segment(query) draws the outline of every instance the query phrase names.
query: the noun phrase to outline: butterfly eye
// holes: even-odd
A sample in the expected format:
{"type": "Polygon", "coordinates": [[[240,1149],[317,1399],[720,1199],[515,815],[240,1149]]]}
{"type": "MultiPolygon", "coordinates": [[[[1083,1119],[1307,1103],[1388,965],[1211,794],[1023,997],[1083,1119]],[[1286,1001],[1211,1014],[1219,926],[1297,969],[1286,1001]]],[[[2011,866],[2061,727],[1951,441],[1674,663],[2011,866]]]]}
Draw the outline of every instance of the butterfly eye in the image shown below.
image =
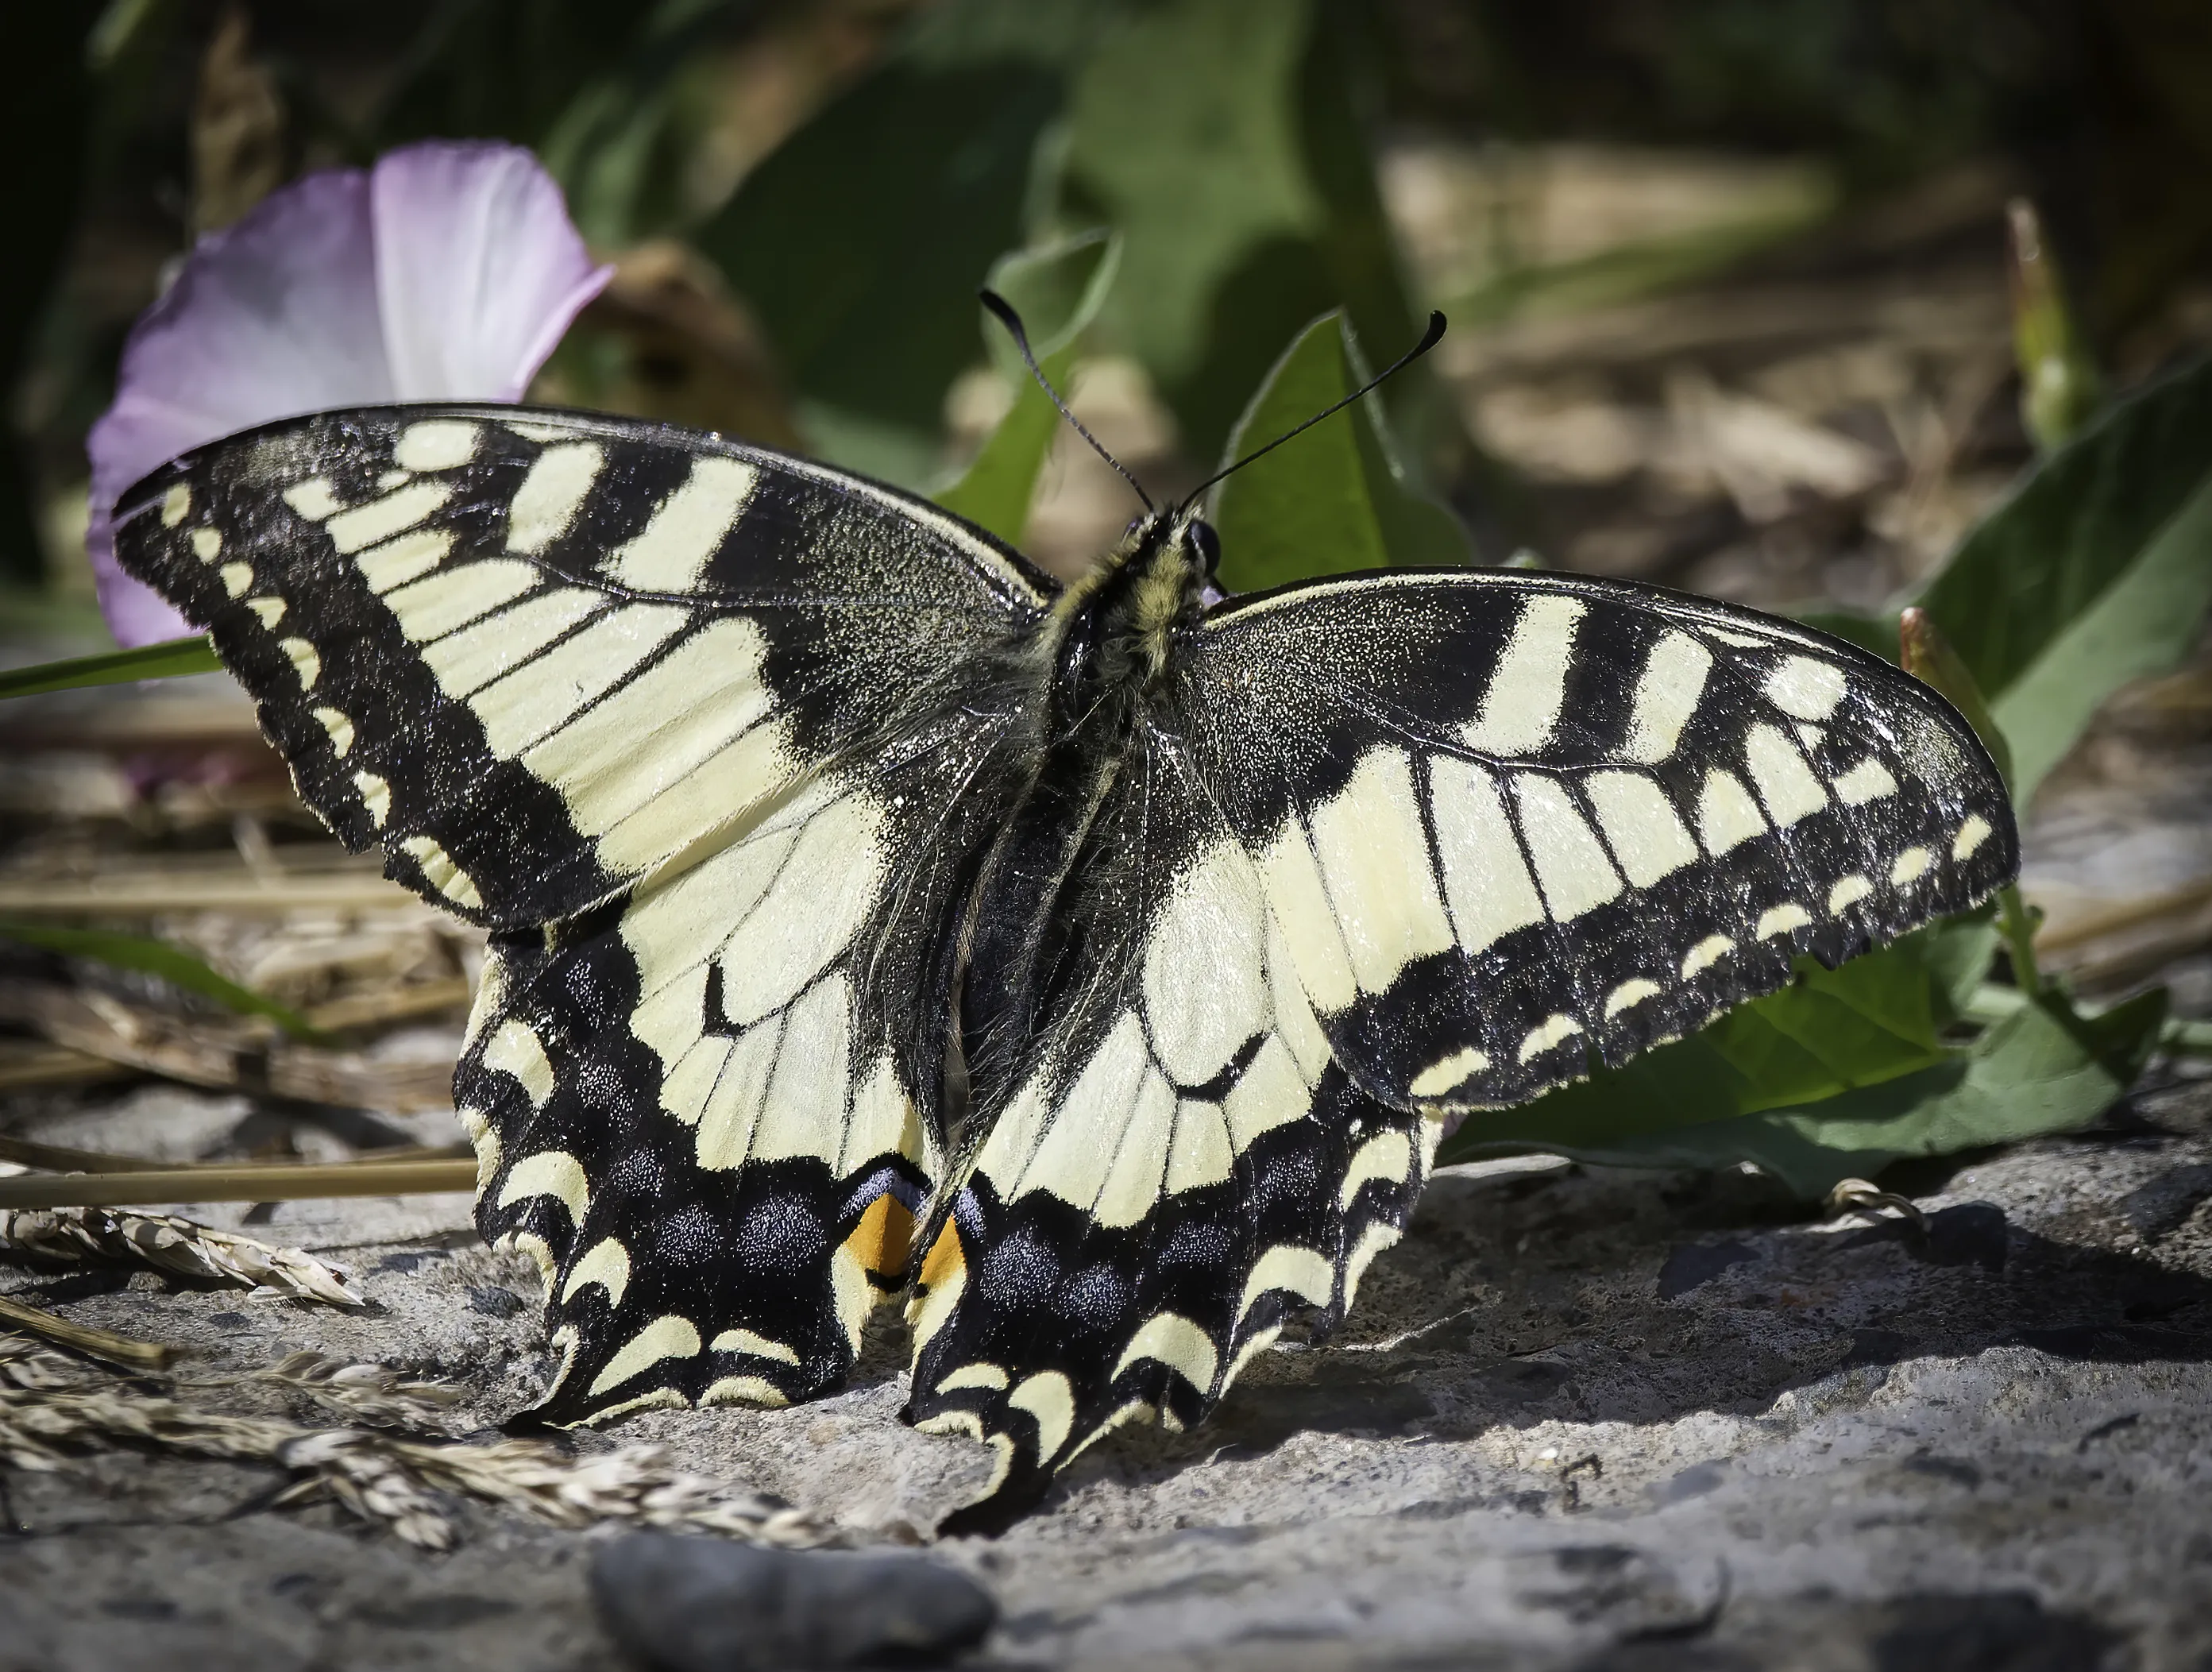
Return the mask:
{"type": "Polygon", "coordinates": [[[1125,541],[1134,538],[1144,528],[1148,521],[1147,518],[1140,516],[1131,520],[1125,528],[1122,538],[1125,541]]]}
{"type": "Polygon", "coordinates": [[[1220,556],[1220,549],[1218,535],[1211,525],[1201,520],[1195,520],[1188,526],[1186,538],[1192,550],[1197,556],[1206,575],[1210,577],[1218,570],[1220,556]]]}

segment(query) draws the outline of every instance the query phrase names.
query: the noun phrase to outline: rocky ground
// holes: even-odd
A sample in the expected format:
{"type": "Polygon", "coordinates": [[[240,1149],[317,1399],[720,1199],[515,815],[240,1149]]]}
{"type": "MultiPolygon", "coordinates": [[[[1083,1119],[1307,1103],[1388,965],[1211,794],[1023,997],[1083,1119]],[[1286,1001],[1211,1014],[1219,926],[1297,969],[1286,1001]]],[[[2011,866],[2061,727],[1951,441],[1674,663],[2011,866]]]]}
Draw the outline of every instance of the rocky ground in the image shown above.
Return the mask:
{"type": "MultiPolygon", "coordinates": [[[[991,1587],[1003,1611],[985,1663],[1062,1665],[1940,1668],[2200,1667],[2212,1651],[2212,1083],[2166,1077],[2094,1133],[1929,1170],[1913,1183],[1929,1224],[1809,1221],[1755,1178],[1667,1176],[1522,1162],[1447,1172],[1434,1183],[1406,1244],[1379,1263],[1352,1325],[1327,1346],[1269,1354],[1196,1434],[1128,1433],[1095,1450],[1041,1511],[1003,1538],[936,1547],[991,1587]]],[[[7,1475],[11,1529],[0,1554],[0,1669],[76,1672],[213,1660],[229,1669],[462,1667],[493,1671],[620,1665],[583,1583],[595,1540],[471,1510],[455,1551],[424,1554],[325,1507],[266,1509],[276,1469],[111,1452],[70,1473],[7,1475]]],[[[195,1347],[194,1371],[257,1367],[301,1347],[448,1377],[468,1389],[467,1422],[493,1423],[526,1401],[547,1368],[526,1272],[477,1245],[459,1198],[280,1206],[258,1231],[350,1266],[371,1304],[356,1314],[131,1278],[5,1271],[0,1286],[88,1323],[195,1347]]],[[[896,1343],[888,1338],[851,1391],[797,1411],[644,1414],[579,1450],[658,1439],[694,1469],[776,1493],[862,1541],[912,1542],[982,1479],[979,1449],[903,1430],[896,1343]]],[[[100,1113],[54,1114],[17,1128],[50,1139],[157,1140],[247,1114],[240,1104],[149,1088],[100,1113]]]]}

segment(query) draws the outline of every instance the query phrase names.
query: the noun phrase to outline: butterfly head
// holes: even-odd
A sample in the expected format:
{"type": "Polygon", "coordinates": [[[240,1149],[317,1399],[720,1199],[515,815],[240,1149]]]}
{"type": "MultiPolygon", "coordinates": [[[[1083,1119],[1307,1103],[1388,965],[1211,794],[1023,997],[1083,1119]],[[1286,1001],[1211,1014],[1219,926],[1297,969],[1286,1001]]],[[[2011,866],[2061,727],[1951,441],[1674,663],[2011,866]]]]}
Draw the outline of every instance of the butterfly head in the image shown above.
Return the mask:
{"type": "Polygon", "coordinates": [[[1108,562],[1139,567],[1157,567],[1162,563],[1194,574],[1201,584],[1211,584],[1217,577],[1221,553],[1218,533],[1211,523],[1182,508],[1170,508],[1131,520],[1126,527],[1121,540],[1108,562]]]}

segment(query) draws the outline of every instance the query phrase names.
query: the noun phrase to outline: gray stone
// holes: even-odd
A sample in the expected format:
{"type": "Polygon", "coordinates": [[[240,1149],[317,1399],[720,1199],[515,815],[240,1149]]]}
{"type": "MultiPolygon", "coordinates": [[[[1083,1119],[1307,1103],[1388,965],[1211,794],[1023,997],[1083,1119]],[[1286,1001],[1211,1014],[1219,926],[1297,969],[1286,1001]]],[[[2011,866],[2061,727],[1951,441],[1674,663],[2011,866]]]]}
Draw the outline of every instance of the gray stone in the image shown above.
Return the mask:
{"type": "Polygon", "coordinates": [[[988,1591],[962,1571],[921,1556],[756,1548],[703,1538],[644,1532],[621,1538],[599,1548],[591,1567],[592,1589],[601,1616],[617,1642],[647,1664],[672,1672],[776,1672],[787,1668],[815,1669],[939,1663],[981,1642],[997,1617],[997,1605],[988,1591]]]}

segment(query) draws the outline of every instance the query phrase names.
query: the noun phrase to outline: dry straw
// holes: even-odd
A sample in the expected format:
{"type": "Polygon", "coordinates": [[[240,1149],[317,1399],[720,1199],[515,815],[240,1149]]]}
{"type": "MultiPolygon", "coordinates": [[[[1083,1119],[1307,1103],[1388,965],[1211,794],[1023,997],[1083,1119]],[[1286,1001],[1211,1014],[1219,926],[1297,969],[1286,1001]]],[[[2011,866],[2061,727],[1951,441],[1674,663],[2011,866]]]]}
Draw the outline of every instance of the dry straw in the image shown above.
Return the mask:
{"type": "Polygon", "coordinates": [[[149,1341],[67,1320],[22,1303],[10,1296],[0,1295],[0,1324],[12,1324],[52,1344],[58,1345],[133,1372],[155,1372],[166,1369],[183,1350],[164,1343],[149,1341]]]}
{"type": "Polygon", "coordinates": [[[177,1217],[97,1207],[0,1210],[0,1248],[71,1264],[94,1259],[143,1265],[189,1279],[236,1284],[286,1297],[343,1306],[363,1305],[363,1298],[347,1286],[343,1273],[299,1250],[279,1247],[177,1217]]]}
{"type": "Polygon", "coordinates": [[[237,1377],[196,1379],[184,1385],[217,1387],[250,1382],[283,1388],[358,1422],[377,1426],[449,1432],[449,1413],[464,1397],[462,1390],[445,1382],[417,1380],[380,1365],[347,1363],[310,1351],[300,1351],[264,1370],[237,1377]]]}
{"type": "MultiPolygon", "coordinates": [[[[770,1496],[736,1489],[672,1468],[664,1449],[648,1444],[574,1459],[541,1442],[510,1439],[478,1444],[409,1439],[360,1427],[319,1429],[279,1419],[204,1411],[172,1398],[85,1383],[76,1364],[24,1338],[0,1335],[0,1462],[34,1471],[67,1469],[77,1451],[128,1444],[180,1455],[272,1465],[298,1476],[273,1502],[288,1505],[326,1497],[415,1546],[443,1551],[457,1541],[453,1499],[459,1498],[502,1506],[565,1528],[609,1523],[712,1533],[761,1543],[803,1547],[836,1541],[836,1531],[770,1496]]],[[[410,1383],[379,1366],[346,1366],[313,1354],[296,1354],[266,1371],[196,1384],[274,1382],[368,1420],[423,1420],[417,1406],[450,1403],[441,1384],[410,1383]]]]}

